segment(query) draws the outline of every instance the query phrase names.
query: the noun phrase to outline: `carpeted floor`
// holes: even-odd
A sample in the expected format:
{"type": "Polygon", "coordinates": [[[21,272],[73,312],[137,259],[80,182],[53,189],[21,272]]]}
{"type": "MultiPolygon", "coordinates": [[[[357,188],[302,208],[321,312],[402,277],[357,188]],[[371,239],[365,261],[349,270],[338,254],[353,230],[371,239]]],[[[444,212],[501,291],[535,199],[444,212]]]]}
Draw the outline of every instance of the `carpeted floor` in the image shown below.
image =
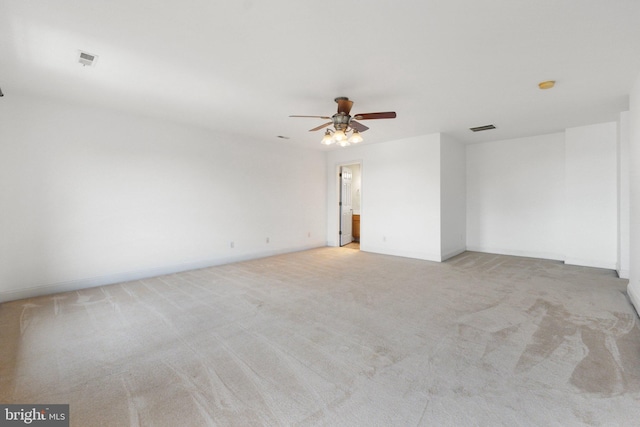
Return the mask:
{"type": "Polygon", "coordinates": [[[69,403],[72,426],[328,425],[393,426],[467,426],[640,425],[640,323],[626,296],[625,285],[612,271],[568,266],[558,262],[466,252],[442,264],[368,253],[341,248],[323,248],[313,250],[127,283],[0,304],[0,403],[69,403]]]}

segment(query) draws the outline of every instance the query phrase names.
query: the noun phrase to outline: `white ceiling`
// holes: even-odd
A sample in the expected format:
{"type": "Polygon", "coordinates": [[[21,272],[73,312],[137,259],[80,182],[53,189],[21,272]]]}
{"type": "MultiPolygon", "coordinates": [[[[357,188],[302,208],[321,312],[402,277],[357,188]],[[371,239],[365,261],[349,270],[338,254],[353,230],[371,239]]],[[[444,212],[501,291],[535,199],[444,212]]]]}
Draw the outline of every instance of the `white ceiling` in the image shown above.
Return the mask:
{"type": "Polygon", "coordinates": [[[309,134],[308,129],[324,123],[321,119],[289,118],[289,114],[330,115],[336,112],[335,96],[349,96],[355,103],[351,114],[396,110],[398,119],[366,121],[365,144],[437,132],[447,133],[466,143],[503,139],[556,132],[570,127],[616,120],[618,113],[628,108],[628,93],[640,70],[640,0],[404,0],[390,1],[326,0],[318,3],[287,0],[91,0],[3,0],[0,6],[0,85],[7,101],[14,94],[40,95],[177,121],[256,138],[320,149],[321,131],[309,134]],[[100,55],[95,67],[83,67],[77,63],[78,49],[100,55]],[[467,128],[493,123],[498,129],[476,134],[467,128]],[[538,81],[557,80],[555,89],[544,91],[537,89],[538,81]],[[277,140],[277,134],[290,137],[290,141],[277,140]]]}

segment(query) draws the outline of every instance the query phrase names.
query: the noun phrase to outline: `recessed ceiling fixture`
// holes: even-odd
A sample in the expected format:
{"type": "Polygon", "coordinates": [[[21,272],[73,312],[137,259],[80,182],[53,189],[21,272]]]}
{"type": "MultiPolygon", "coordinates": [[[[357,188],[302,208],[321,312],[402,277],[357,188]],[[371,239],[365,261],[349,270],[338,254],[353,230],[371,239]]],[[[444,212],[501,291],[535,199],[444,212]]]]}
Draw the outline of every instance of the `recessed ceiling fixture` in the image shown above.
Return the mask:
{"type": "Polygon", "coordinates": [[[334,129],[327,129],[321,142],[323,145],[330,145],[336,143],[342,147],[344,147],[362,142],[364,138],[359,134],[369,129],[368,127],[355,120],[386,119],[391,119],[396,117],[396,112],[380,112],[374,113],[358,114],[353,117],[349,115],[353,102],[346,97],[338,97],[333,100],[338,104],[338,112],[332,116],[314,116],[292,115],[288,117],[302,117],[326,119],[331,121],[309,130],[316,131],[333,124],[334,129]]]}
{"type": "Polygon", "coordinates": [[[96,61],[97,63],[98,56],[90,53],[79,50],[78,53],[78,62],[84,66],[88,66],[91,67],[95,66],[96,61]]]}
{"type": "Polygon", "coordinates": [[[474,127],[470,128],[471,131],[476,132],[484,131],[493,129],[497,129],[496,128],[493,124],[489,124],[489,125],[480,126],[478,127],[474,127]]]}
{"type": "Polygon", "coordinates": [[[547,81],[544,81],[539,83],[538,85],[540,89],[544,90],[553,88],[555,84],[555,81],[551,80],[547,81]]]}

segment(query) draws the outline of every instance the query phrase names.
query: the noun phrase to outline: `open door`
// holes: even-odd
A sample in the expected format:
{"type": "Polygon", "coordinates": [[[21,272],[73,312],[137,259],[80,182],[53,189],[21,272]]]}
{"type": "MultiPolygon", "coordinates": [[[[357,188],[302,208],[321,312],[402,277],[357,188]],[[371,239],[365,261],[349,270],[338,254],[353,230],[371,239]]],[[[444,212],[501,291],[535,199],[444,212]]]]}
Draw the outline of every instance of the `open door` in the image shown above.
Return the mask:
{"type": "Polygon", "coordinates": [[[351,187],[353,178],[351,169],[343,166],[340,170],[340,220],[340,246],[343,246],[353,241],[352,230],[352,191],[351,187]]]}

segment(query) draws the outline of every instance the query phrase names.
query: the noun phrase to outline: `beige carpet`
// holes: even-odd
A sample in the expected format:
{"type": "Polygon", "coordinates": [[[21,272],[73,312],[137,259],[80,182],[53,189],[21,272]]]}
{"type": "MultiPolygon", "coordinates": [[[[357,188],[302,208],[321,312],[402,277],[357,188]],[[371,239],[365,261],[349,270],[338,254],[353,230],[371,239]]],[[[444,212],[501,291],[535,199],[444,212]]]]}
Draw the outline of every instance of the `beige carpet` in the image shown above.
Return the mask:
{"type": "Polygon", "coordinates": [[[640,425],[640,324],[625,294],[625,283],[611,271],[567,266],[557,262],[467,252],[442,264],[335,248],[325,248],[82,291],[0,304],[0,403],[69,403],[72,426],[328,425],[395,426],[640,425]]]}

